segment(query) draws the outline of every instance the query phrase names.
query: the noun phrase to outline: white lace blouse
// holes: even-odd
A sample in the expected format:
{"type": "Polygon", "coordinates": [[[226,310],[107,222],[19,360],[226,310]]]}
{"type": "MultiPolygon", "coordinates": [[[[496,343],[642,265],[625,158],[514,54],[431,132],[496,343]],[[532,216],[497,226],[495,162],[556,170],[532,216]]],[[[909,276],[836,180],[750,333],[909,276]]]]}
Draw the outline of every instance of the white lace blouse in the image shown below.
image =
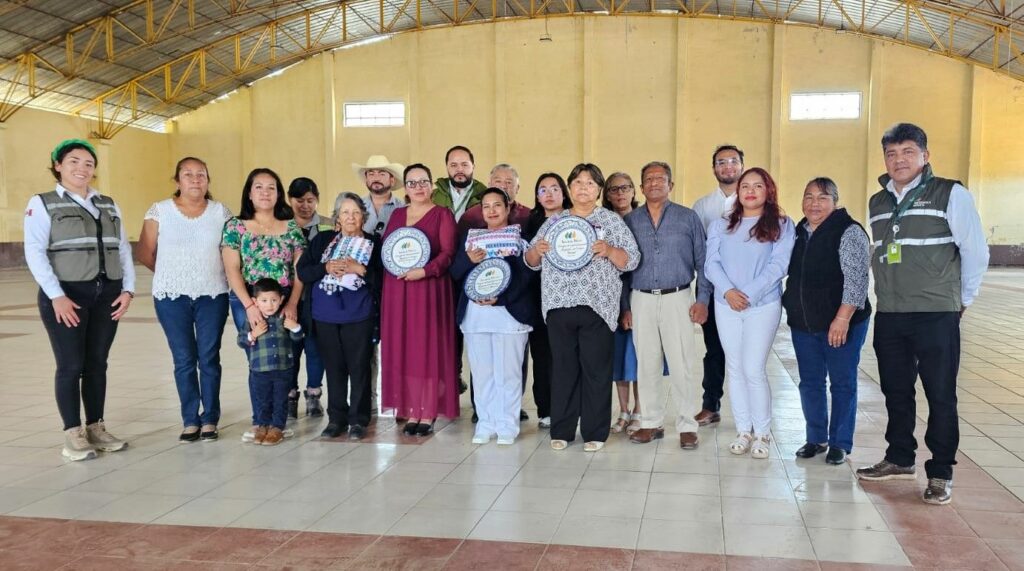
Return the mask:
{"type": "Polygon", "coordinates": [[[221,235],[224,224],[232,215],[227,206],[210,199],[204,212],[196,218],[187,218],[177,207],[171,198],[153,204],[144,216],[145,220],[154,220],[159,223],[155,272],[152,283],[152,294],[155,299],[174,299],[180,296],[185,296],[195,299],[202,296],[215,296],[229,292],[220,250],[221,235]]]}

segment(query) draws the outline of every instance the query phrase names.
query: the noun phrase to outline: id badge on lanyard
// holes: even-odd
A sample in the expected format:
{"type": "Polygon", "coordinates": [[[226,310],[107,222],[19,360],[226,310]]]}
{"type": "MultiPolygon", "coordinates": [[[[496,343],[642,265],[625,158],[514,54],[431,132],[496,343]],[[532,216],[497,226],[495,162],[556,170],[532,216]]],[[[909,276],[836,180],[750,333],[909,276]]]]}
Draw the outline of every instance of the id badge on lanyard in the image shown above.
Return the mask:
{"type": "Polygon", "coordinates": [[[896,206],[891,219],[892,237],[892,242],[886,245],[885,258],[887,264],[900,264],[902,260],[901,249],[901,244],[897,242],[897,236],[900,229],[900,221],[905,213],[925,190],[928,180],[923,180],[917,187],[910,191],[901,204],[896,206]]]}

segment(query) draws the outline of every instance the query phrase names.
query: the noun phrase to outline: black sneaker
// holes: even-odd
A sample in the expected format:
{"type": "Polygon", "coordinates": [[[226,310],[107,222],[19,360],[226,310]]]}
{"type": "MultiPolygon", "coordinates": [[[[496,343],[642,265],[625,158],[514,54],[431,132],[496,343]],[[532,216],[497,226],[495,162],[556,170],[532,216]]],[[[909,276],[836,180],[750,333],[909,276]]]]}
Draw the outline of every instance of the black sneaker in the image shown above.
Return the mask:
{"type": "Polygon", "coordinates": [[[288,400],[288,406],[287,417],[290,419],[297,419],[298,407],[298,396],[297,394],[293,396],[289,393],[288,400]]]}
{"type": "Polygon", "coordinates": [[[911,480],[915,479],[916,469],[914,465],[904,467],[892,463],[886,460],[883,460],[874,465],[860,468],[856,470],[856,476],[860,479],[870,481],[881,481],[895,479],[907,479],[911,480]]]}
{"type": "Polygon", "coordinates": [[[322,393],[312,394],[309,389],[304,391],[304,395],[306,400],[306,416],[311,417],[323,417],[324,411],[320,401],[322,393]]]}
{"type": "Polygon", "coordinates": [[[520,422],[524,421],[529,420],[530,417],[526,411],[521,409],[520,414],[520,422]]]}
{"type": "Polygon", "coordinates": [[[367,428],[361,425],[355,424],[357,425],[352,425],[349,429],[349,438],[355,440],[359,440],[365,437],[367,433],[367,428]]]}
{"type": "Polygon", "coordinates": [[[846,451],[840,448],[828,447],[828,452],[825,459],[826,463],[833,465],[840,465],[845,463],[847,454],[846,451]]]}
{"type": "Polygon", "coordinates": [[[188,427],[179,435],[179,442],[189,443],[198,441],[201,437],[199,427],[188,427]],[[194,428],[194,431],[189,431],[190,428],[194,428]]]}
{"type": "Polygon", "coordinates": [[[205,425],[203,430],[200,431],[200,437],[203,442],[208,442],[215,441],[219,438],[219,434],[216,425],[205,425]]]}
{"type": "Polygon", "coordinates": [[[329,423],[322,432],[320,436],[323,438],[337,438],[342,435],[347,427],[344,427],[338,424],[333,423],[329,423]]]}
{"type": "Polygon", "coordinates": [[[807,443],[795,452],[796,457],[805,459],[812,458],[817,455],[825,452],[829,449],[827,446],[822,444],[807,443]]]}
{"type": "Polygon", "coordinates": [[[922,498],[925,503],[937,505],[944,505],[950,503],[952,491],[952,480],[948,480],[939,478],[929,478],[927,487],[922,498]]]}

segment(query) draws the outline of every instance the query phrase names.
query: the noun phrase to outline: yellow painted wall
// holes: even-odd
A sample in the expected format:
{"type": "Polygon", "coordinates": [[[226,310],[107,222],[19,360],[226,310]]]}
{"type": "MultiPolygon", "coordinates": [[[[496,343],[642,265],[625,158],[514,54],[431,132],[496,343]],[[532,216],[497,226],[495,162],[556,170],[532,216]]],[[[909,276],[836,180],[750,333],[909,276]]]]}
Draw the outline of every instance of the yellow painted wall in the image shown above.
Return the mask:
{"type": "MultiPolygon", "coordinates": [[[[56,144],[67,138],[88,138],[91,126],[86,120],[70,116],[23,108],[0,127],[0,242],[21,242],[23,238],[23,213],[30,196],[54,189],[55,181],[47,169],[50,153],[56,144]]],[[[90,140],[97,149],[99,164],[93,186],[102,193],[112,196],[121,208],[129,239],[137,240],[144,213],[156,198],[173,192],[173,164],[169,152],[170,138],[164,134],[128,128],[111,141],[90,140]]]]}
{"type": "MultiPolygon", "coordinates": [[[[717,144],[734,143],[746,150],[748,166],[766,166],[779,181],[784,208],[797,219],[803,186],[812,176],[831,176],[839,184],[842,202],[863,221],[867,197],[877,189],[876,177],[884,170],[879,140],[885,129],[899,121],[916,122],[928,131],[935,172],[967,182],[978,201],[992,244],[1024,244],[1023,209],[1015,195],[1024,182],[1024,83],[919,50],[834,31],[760,23],[634,15],[613,17],[583,16],[514,21],[427,30],[320,55],[171,122],[167,136],[125,130],[111,142],[109,162],[116,189],[140,187],[136,208],[170,192],[169,169],[179,156],[196,155],[210,163],[213,193],[235,209],[246,172],[260,165],[276,169],[287,182],[295,176],[312,176],[325,193],[323,212],[339,190],[365,191],[350,166],[376,153],[399,163],[424,162],[444,177],[443,153],[450,145],[465,144],[475,151],[479,179],[499,160],[518,166],[524,187],[523,202],[532,204],[531,187],[540,171],[552,170],[565,174],[577,161],[594,161],[606,171],[624,170],[638,179],[641,165],[650,160],[666,160],[676,169],[676,200],[689,204],[715,187],[709,156],[717,144]],[[790,93],[842,90],[863,92],[862,118],[849,121],[792,122],[788,119],[790,93]],[[409,109],[405,127],[345,128],[341,125],[344,102],[403,100],[409,109]]],[[[84,121],[25,110],[15,115],[0,134],[6,168],[0,236],[9,241],[20,239],[20,212],[27,182],[46,183],[45,171],[28,157],[43,157],[57,133],[84,134],[84,121]]]]}

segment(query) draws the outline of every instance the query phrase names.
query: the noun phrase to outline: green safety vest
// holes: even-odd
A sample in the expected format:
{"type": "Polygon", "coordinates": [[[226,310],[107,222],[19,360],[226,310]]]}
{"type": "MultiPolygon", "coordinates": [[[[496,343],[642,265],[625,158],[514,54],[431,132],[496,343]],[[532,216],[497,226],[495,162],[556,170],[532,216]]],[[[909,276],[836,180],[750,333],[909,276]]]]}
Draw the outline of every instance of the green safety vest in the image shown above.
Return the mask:
{"type": "Polygon", "coordinates": [[[67,192],[62,196],[55,190],[39,195],[51,220],[51,227],[47,254],[52,268],[60,281],[91,281],[101,274],[112,280],[122,279],[122,270],[119,257],[121,234],[121,223],[113,200],[105,196],[95,196],[91,202],[98,208],[100,215],[97,220],[82,206],[71,198],[67,192]]]}
{"type": "Polygon", "coordinates": [[[891,178],[886,174],[878,179],[883,188],[871,197],[869,203],[869,221],[873,238],[872,268],[875,279],[878,312],[945,312],[960,311],[962,306],[961,279],[961,257],[947,220],[947,211],[950,194],[957,181],[933,176],[930,165],[926,165],[919,186],[905,191],[907,195],[903,200],[913,200],[898,221],[892,217],[898,205],[895,197],[886,187],[891,178]],[[892,243],[899,244],[901,261],[897,264],[888,264],[887,251],[892,243]]]}

